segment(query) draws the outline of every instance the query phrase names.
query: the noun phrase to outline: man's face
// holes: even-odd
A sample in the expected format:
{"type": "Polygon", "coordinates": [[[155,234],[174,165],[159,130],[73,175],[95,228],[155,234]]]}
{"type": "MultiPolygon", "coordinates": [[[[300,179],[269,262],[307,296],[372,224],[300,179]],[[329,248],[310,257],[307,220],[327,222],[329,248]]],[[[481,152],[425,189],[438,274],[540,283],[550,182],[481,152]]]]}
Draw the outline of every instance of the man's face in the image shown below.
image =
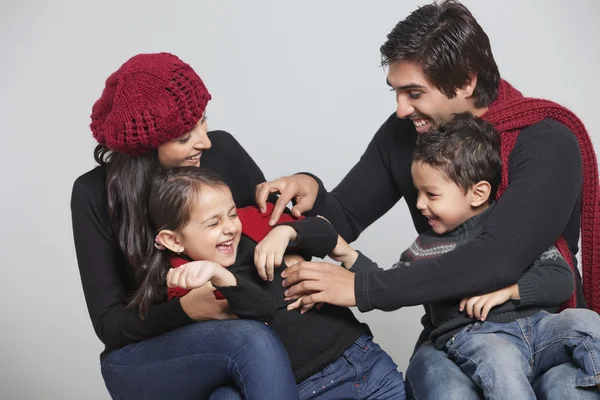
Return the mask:
{"type": "Polygon", "coordinates": [[[420,65],[406,61],[398,61],[390,64],[387,80],[392,89],[396,93],[397,109],[396,113],[399,118],[410,118],[413,122],[418,133],[422,133],[439,127],[441,123],[451,120],[452,114],[469,111],[476,115],[481,114],[476,111],[470,98],[476,83],[475,78],[464,88],[457,90],[455,98],[450,99],[427,80],[420,65]]]}

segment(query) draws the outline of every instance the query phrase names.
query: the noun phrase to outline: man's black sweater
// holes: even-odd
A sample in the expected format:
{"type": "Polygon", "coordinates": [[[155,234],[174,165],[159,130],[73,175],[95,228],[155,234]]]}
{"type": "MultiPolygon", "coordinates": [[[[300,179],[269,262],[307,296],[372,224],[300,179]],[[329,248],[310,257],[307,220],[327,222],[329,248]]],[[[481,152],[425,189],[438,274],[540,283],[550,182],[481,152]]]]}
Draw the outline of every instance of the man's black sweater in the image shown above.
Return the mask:
{"type": "MultiPolygon", "coordinates": [[[[358,307],[362,312],[374,309],[393,310],[401,307],[460,298],[494,291],[515,283],[532,263],[562,235],[566,240],[573,255],[577,253],[581,210],[582,164],[579,146],[574,134],[563,125],[554,120],[548,119],[522,129],[508,163],[510,184],[484,225],[481,233],[463,246],[438,258],[419,263],[419,267],[412,267],[357,273],[355,279],[355,294],[358,307]]],[[[417,195],[411,176],[411,161],[417,135],[414,125],[409,119],[398,119],[394,113],[380,128],[359,161],[332,192],[327,192],[320,180],[318,198],[309,215],[324,215],[348,242],[355,240],[363,230],[383,215],[404,196],[416,229],[420,234],[428,229],[427,220],[416,207],[417,195]]],[[[576,280],[579,307],[584,305],[579,275],[576,280]]]]}

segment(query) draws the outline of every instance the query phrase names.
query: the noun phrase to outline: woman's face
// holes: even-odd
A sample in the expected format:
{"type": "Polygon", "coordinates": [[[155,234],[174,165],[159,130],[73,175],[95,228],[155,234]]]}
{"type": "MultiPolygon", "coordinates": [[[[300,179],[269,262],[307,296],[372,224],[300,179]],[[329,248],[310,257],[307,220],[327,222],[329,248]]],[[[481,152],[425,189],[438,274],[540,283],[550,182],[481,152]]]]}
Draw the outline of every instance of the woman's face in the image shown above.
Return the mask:
{"type": "Polygon", "coordinates": [[[158,147],[158,159],[161,165],[167,167],[190,166],[199,166],[201,156],[203,151],[211,148],[211,142],[207,135],[206,113],[203,113],[202,117],[191,131],[158,147]]]}

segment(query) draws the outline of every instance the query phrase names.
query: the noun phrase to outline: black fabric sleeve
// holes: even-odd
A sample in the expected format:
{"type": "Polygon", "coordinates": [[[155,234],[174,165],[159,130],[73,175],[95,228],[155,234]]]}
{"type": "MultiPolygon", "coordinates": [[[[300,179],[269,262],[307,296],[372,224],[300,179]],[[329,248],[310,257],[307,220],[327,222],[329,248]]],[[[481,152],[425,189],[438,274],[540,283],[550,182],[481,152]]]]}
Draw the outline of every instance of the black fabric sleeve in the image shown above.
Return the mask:
{"type": "Polygon", "coordinates": [[[313,208],[307,215],[322,215],[330,221],[341,236],[349,243],[353,242],[360,234],[366,228],[383,215],[402,197],[402,193],[390,173],[392,161],[397,154],[391,154],[392,149],[399,148],[395,140],[401,137],[402,132],[395,132],[394,128],[401,122],[393,114],[379,129],[358,162],[332,192],[327,192],[322,182],[318,179],[319,187],[318,197],[313,208]]]}
{"type": "Polygon", "coordinates": [[[258,320],[269,323],[274,317],[276,306],[272,299],[265,290],[245,276],[239,273],[234,273],[237,281],[237,285],[223,287],[215,286],[223,295],[228,301],[229,307],[232,312],[241,318],[258,320]]]}
{"type": "Polygon", "coordinates": [[[384,271],[378,265],[361,252],[357,250],[358,256],[356,260],[350,269],[351,272],[357,273],[364,272],[362,273],[373,271],[384,271]]]}
{"type": "Polygon", "coordinates": [[[289,244],[288,248],[290,252],[300,254],[303,256],[315,256],[320,258],[324,258],[334,249],[337,244],[338,233],[331,224],[322,218],[314,217],[308,217],[298,221],[281,223],[280,225],[290,226],[296,230],[297,234],[297,239],[289,244]]]}
{"type": "Polygon", "coordinates": [[[573,134],[566,127],[552,120],[546,120],[523,130],[509,159],[509,186],[498,202],[485,225],[482,234],[459,248],[436,259],[427,260],[401,268],[357,274],[355,281],[357,305],[361,311],[368,311],[375,308],[383,310],[394,310],[400,307],[445,300],[457,300],[463,297],[490,292],[515,283],[540,254],[556,241],[563,231],[570,217],[582,185],[581,157],[578,144],[573,134]]]}
{"type": "Polygon", "coordinates": [[[151,306],[148,314],[144,319],[140,318],[138,312],[126,308],[127,294],[123,282],[123,275],[128,268],[112,234],[106,210],[93,189],[79,179],[74,184],[71,200],[72,223],[77,259],[84,293],[89,314],[97,336],[106,346],[113,348],[144,340],[184,325],[195,322],[185,314],[178,299],[158,305],[151,306]]]}
{"type": "Polygon", "coordinates": [[[573,273],[570,267],[561,255],[555,246],[552,246],[542,254],[517,282],[519,289],[520,300],[512,302],[517,307],[524,307],[529,306],[544,307],[557,306],[570,298],[573,292],[575,283],[573,273]]]}

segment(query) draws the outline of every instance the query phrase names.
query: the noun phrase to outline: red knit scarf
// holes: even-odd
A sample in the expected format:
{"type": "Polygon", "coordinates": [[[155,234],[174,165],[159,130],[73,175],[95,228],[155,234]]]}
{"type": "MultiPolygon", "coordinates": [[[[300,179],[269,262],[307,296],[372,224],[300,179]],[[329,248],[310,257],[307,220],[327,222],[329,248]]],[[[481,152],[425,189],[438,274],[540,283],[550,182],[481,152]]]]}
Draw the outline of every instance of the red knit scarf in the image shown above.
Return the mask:
{"type": "MultiPolygon", "coordinates": [[[[242,233],[257,243],[266,237],[272,228],[268,222],[274,207],[272,203],[267,203],[267,210],[265,214],[261,214],[257,207],[252,206],[243,208],[238,208],[236,211],[242,224],[242,233]]],[[[183,296],[190,291],[179,287],[168,288],[167,293],[167,299],[171,300],[177,297],[183,296]]],[[[181,256],[172,256],[169,261],[172,268],[177,268],[191,261],[181,256]]],[[[285,213],[280,216],[279,223],[296,221],[291,215],[285,213]]],[[[223,295],[218,291],[214,291],[216,299],[224,299],[223,295]]],[[[299,218],[303,219],[304,217],[299,218]]]]}
{"type": "MultiPolygon", "coordinates": [[[[522,129],[548,118],[554,119],[567,127],[575,134],[580,146],[583,166],[583,180],[581,214],[582,265],[584,294],[588,307],[600,313],[600,191],[597,160],[591,139],[582,122],[569,110],[555,103],[546,100],[523,97],[521,93],[503,79],[499,86],[498,97],[490,106],[488,111],[481,117],[494,125],[501,135],[501,149],[503,164],[502,180],[498,192],[499,198],[508,187],[508,162],[510,154],[515,145],[518,135],[522,129]]],[[[556,246],[570,266],[574,269],[572,255],[564,238],[560,237],[556,242],[556,246]]],[[[575,307],[575,292],[572,297],[561,308],[575,307]]]]}

